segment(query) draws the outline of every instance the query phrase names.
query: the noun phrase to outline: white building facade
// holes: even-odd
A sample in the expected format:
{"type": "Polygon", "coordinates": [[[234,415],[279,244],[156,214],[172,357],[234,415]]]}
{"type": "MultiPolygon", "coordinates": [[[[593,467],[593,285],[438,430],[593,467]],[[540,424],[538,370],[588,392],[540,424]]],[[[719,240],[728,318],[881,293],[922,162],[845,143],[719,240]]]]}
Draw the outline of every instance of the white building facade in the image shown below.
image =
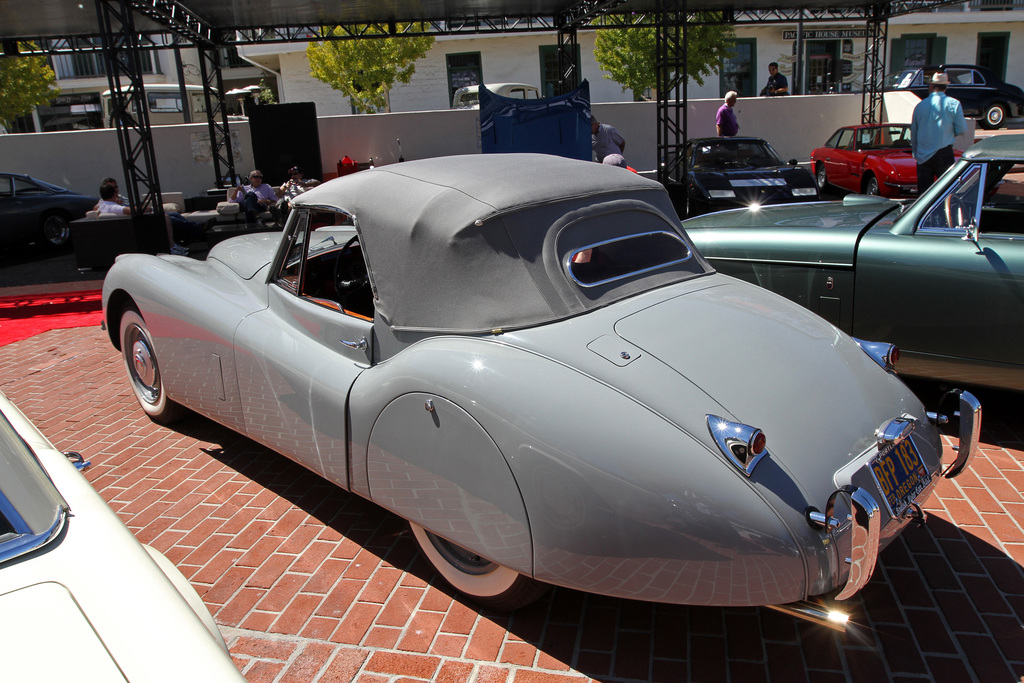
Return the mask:
{"type": "MultiPolygon", "coordinates": [[[[790,91],[799,94],[860,92],[863,88],[865,25],[853,21],[844,23],[744,24],[736,27],[737,42],[732,56],[702,86],[691,80],[687,93],[690,99],[718,99],[729,90],[737,90],[743,98],[757,96],[766,81],[768,63],[775,61],[790,81],[790,91]],[[798,58],[804,66],[800,84],[794,80],[798,58]]],[[[973,0],[961,4],[894,18],[888,22],[886,72],[894,72],[905,66],[947,63],[964,63],[985,65],[1009,82],[1024,86],[1024,0],[973,0]]],[[[438,36],[428,54],[416,63],[416,71],[410,83],[396,85],[389,95],[392,113],[449,109],[453,92],[459,87],[480,83],[520,82],[538,86],[543,96],[552,95],[558,78],[556,33],[523,33],[438,36]]],[[[354,114],[349,99],[311,76],[304,41],[242,46],[222,49],[224,90],[268,82],[281,102],[315,102],[319,116],[354,114]]],[[[102,56],[97,52],[50,57],[62,94],[48,107],[39,107],[32,117],[23,117],[16,132],[71,130],[103,126],[99,95],[108,88],[102,56]]],[[[582,31],[578,33],[580,77],[589,81],[592,103],[632,102],[633,94],[609,79],[594,58],[595,31],[582,31]]],[[[147,51],[142,59],[146,84],[177,84],[178,70],[173,50],[147,51]]],[[[187,84],[200,84],[195,50],[181,49],[182,72],[187,84]]],[[[230,113],[237,113],[237,101],[229,100],[230,113]]]]}
{"type": "MultiPolygon", "coordinates": [[[[767,64],[774,61],[791,82],[791,92],[802,94],[861,92],[863,88],[865,29],[863,22],[737,25],[734,55],[701,85],[691,81],[686,94],[693,99],[722,97],[726,91],[736,89],[743,96],[757,96],[767,79],[767,64]],[[798,55],[804,67],[801,83],[792,82],[798,55]]],[[[990,68],[1009,83],[1024,84],[1024,0],[973,0],[967,3],[893,18],[888,23],[886,72],[896,71],[905,66],[948,63],[979,64],[990,68]]],[[[557,78],[557,36],[553,33],[512,34],[438,37],[428,55],[416,63],[416,72],[409,84],[397,84],[390,94],[392,112],[405,112],[448,108],[455,88],[480,83],[521,82],[539,86],[543,95],[551,95],[557,78]]],[[[281,102],[315,101],[319,115],[341,115],[353,113],[347,98],[309,75],[305,43],[239,46],[240,55],[276,74],[281,102]]],[[[592,102],[631,102],[633,94],[607,78],[594,58],[595,31],[582,31],[578,34],[580,77],[589,80],[592,102]]]]}

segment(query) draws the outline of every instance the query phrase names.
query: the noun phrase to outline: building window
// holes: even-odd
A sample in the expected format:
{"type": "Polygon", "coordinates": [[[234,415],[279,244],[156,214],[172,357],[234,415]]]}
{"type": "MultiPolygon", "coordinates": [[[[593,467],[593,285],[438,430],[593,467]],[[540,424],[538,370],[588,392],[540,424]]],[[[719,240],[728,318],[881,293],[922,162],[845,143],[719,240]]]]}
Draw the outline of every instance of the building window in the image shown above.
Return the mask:
{"type": "MultiPolygon", "coordinates": [[[[106,64],[101,52],[75,52],[74,53],[54,55],[51,60],[53,69],[58,79],[68,79],[102,77],[106,75],[106,64]]],[[[143,74],[154,74],[159,73],[159,60],[154,60],[152,51],[147,50],[139,52],[142,70],[143,74]]],[[[93,45],[100,46],[100,39],[91,39],[93,45]]]]}
{"type": "Polygon", "coordinates": [[[455,91],[463,87],[482,84],[482,68],[480,51],[469,53],[455,53],[446,55],[449,90],[449,102],[451,106],[455,91]]]}
{"type": "MultiPolygon", "coordinates": [[[[541,97],[546,98],[559,94],[558,88],[560,75],[559,60],[559,47],[555,45],[539,46],[540,66],[540,85],[541,97]]],[[[577,43],[575,53],[575,62],[579,71],[581,63],[580,48],[577,43]]],[[[582,82],[582,76],[577,72],[578,82],[582,82]]]]}
{"type": "Polygon", "coordinates": [[[221,48],[221,64],[223,68],[239,68],[251,66],[251,64],[243,60],[238,53],[237,48],[238,47],[232,46],[221,48]]]}
{"type": "Polygon", "coordinates": [[[1007,61],[1010,33],[978,33],[977,64],[988,68],[1005,81],[1005,73],[1007,61]]]}
{"type": "Polygon", "coordinates": [[[729,55],[723,59],[720,71],[720,96],[724,97],[728,91],[734,90],[741,96],[757,96],[755,81],[756,49],[756,39],[735,39],[734,45],[729,55]]]}
{"type": "Polygon", "coordinates": [[[946,47],[946,37],[930,34],[910,35],[906,34],[891,41],[890,58],[890,72],[897,72],[907,68],[914,68],[929,65],[939,65],[945,61],[946,47]]]}

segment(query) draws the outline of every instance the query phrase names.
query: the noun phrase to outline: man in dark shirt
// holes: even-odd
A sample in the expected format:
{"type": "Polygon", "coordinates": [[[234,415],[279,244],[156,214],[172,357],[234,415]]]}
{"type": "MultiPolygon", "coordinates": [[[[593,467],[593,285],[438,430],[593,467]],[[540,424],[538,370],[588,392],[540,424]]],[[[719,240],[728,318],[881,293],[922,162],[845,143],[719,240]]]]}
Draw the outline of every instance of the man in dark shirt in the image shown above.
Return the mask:
{"type": "Polygon", "coordinates": [[[775,96],[788,95],[788,81],[786,77],[778,71],[778,62],[772,62],[768,65],[769,73],[769,77],[766,85],[762,90],[760,96],[775,96]]]}

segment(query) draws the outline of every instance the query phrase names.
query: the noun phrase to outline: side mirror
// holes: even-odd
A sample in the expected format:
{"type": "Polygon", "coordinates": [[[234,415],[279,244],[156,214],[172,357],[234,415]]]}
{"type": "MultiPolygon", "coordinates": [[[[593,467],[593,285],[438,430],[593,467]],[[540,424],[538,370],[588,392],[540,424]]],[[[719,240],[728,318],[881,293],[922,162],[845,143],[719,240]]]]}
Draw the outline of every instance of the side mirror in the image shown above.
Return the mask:
{"type": "Polygon", "coordinates": [[[969,241],[975,244],[975,245],[980,251],[980,246],[978,242],[978,226],[973,217],[965,228],[965,233],[961,239],[965,241],[969,241]]]}
{"type": "Polygon", "coordinates": [[[798,163],[797,159],[793,158],[794,159],[790,159],[787,163],[792,166],[796,166],[799,164],[798,163]]]}

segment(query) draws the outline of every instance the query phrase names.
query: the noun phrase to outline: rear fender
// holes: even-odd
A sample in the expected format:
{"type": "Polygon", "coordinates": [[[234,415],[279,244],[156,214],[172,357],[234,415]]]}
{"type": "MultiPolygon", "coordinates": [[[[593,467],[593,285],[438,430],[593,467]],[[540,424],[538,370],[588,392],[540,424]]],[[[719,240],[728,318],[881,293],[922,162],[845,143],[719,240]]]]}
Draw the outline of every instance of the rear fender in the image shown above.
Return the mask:
{"type": "MultiPolygon", "coordinates": [[[[809,550],[739,472],[708,446],[623,393],[568,366],[498,341],[463,338],[434,338],[415,345],[356,379],[351,398],[353,490],[489,558],[546,582],[608,595],[691,604],[769,604],[802,599],[806,594],[809,550]],[[457,540],[438,528],[439,516],[446,529],[465,529],[457,540]],[[765,571],[776,579],[764,586],[765,571]]],[[[677,399],[693,406],[708,441],[703,410],[712,404],[697,388],[677,399]]],[[[785,475],[767,463],[754,479],[785,475]]]]}

